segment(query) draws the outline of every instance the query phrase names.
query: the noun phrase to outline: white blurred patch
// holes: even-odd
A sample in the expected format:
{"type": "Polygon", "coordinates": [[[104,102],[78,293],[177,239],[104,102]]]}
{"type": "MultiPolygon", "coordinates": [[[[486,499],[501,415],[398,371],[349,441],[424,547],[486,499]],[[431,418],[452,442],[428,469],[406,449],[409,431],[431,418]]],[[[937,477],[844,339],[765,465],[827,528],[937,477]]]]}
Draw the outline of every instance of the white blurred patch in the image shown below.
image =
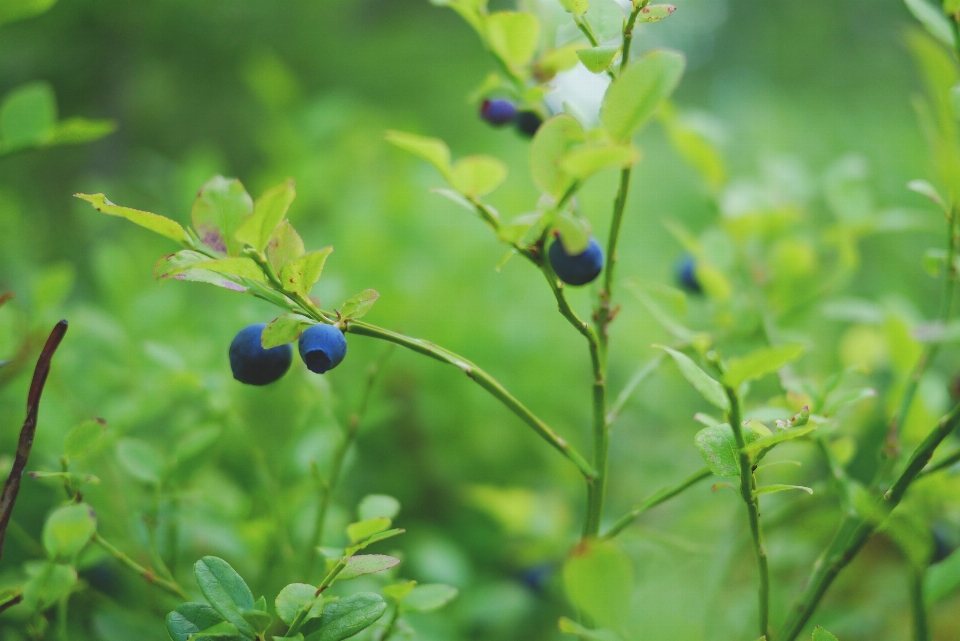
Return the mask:
{"type": "Polygon", "coordinates": [[[610,78],[605,74],[595,74],[586,69],[583,65],[579,64],[572,69],[558,74],[551,83],[554,89],[546,95],[545,100],[550,108],[554,113],[567,112],[579,120],[587,129],[599,125],[599,113],[602,100],[605,92],[610,83],[610,78]]]}

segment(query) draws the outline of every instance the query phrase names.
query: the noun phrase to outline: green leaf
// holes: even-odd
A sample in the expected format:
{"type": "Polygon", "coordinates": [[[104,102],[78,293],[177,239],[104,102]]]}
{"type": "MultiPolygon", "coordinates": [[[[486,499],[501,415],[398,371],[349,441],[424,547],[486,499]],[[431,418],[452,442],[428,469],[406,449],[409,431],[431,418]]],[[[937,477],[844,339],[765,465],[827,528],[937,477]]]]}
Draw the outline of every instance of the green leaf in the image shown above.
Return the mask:
{"type": "Polygon", "coordinates": [[[259,638],[262,634],[271,624],[273,620],[272,616],[268,613],[256,608],[241,612],[243,619],[253,627],[259,638]]]}
{"type": "Polygon", "coordinates": [[[345,554],[349,556],[354,554],[363,549],[373,544],[399,535],[405,532],[405,530],[401,528],[396,528],[384,531],[383,531],[373,535],[366,539],[346,549],[345,554]]]}
{"type": "Polygon", "coordinates": [[[404,600],[412,591],[416,585],[416,581],[410,581],[402,583],[386,586],[381,589],[384,595],[398,603],[404,600]]]}
{"type": "Polygon", "coordinates": [[[924,596],[928,605],[932,605],[956,593],[960,588],[960,550],[956,550],[944,560],[927,568],[924,584],[924,596]]]}
{"type": "Polygon", "coordinates": [[[46,144],[53,145],[80,144],[97,140],[116,131],[118,125],[115,121],[104,119],[93,120],[79,117],[73,117],[59,121],[51,132],[46,144]]]}
{"type": "Polygon", "coordinates": [[[960,12],[960,0],[943,0],[942,4],[942,8],[944,13],[949,15],[953,15],[960,12]]]}
{"type": "Polygon", "coordinates": [[[357,319],[362,318],[373,306],[379,297],[379,293],[375,290],[371,289],[366,289],[346,301],[339,310],[341,317],[357,319]]]}
{"type": "Polygon", "coordinates": [[[813,631],[812,636],[812,641],[838,641],[836,637],[832,634],[821,627],[817,626],[813,631]]]}
{"type": "Polygon", "coordinates": [[[0,589],[0,611],[2,611],[8,604],[21,598],[24,590],[20,587],[10,587],[6,588],[0,589]]]}
{"type": "Polygon", "coordinates": [[[76,569],[69,565],[47,562],[41,564],[39,571],[32,575],[23,587],[23,603],[28,610],[41,612],[46,609],[71,592],[78,581],[76,569]]]}
{"type": "Polygon", "coordinates": [[[461,158],[453,164],[449,177],[450,186],[468,198],[479,198],[493,191],[503,183],[507,176],[508,171],[506,165],[495,157],[487,155],[472,155],[461,158]]]}
{"type": "Polygon", "coordinates": [[[142,227],[181,243],[186,243],[188,238],[182,226],[174,220],[148,212],[115,205],[105,198],[104,193],[90,195],[78,193],[74,196],[90,203],[97,211],[110,215],[122,217],[142,227]]]}
{"type": "Polygon", "coordinates": [[[241,638],[239,631],[233,624],[224,621],[202,631],[191,638],[191,641],[227,641],[241,638]]]}
{"type": "MultiPolygon", "coordinates": [[[[154,267],[154,277],[162,282],[169,278],[184,281],[208,283],[232,291],[243,293],[249,289],[237,280],[213,271],[198,268],[197,266],[203,263],[212,262],[208,256],[192,250],[182,250],[174,254],[167,255],[158,260],[154,267]]],[[[259,276],[256,281],[262,281],[263,277],[259,276]]]]}
{"type": "Polygon", "coordinates": [[[539,189],[558,200],[573,183],[574,178],[561,168],[561,163],[568,152],[575,145],[585,141],[584,128],[572,116],[562,114],[549,119],[539,128],[530,145],[530,162],[532,178],[539,189]]]}
{"type": "Polygon", "coordinates": [[[216,442],[220,438],[222,431],[220,427],[216,425],[193,430],[188,434],[179,439],[175,447],[174,453],[174,457],[178,463],[182,463],[202,453],[216,442]]]}
{"type": "Polygon", "coordinates": [[[367,519],[351,524],[347,526],[347,533],[352,543],[360,542],[386,530],[391,527],[391,519],[384,517],[374,517],[376,518],[367,519]]]}
{"type": "Polygon", "coordinates": [[[449,148],[443,140],[392,130],[387,132],[385,137],[388,142],[433,164],[443,175],[448,176],[450,172],[451,157],[449,148]]]}
{"type": "Polygon", "coordinates": [[[571,620],[565,617],[561,617],[558,622],[558,628],[563,633],[577,636],[583,641],[622,641],[621,637],[611,630],[602,629],[598,630],[590,630],[571,620]]]}
{"type": "Polygon", "coordinates": [[[286,181],[268,190],[258,198],[254,204],[253,215],[245,219],[236,232],[236,238],[239,243],[245,243],[250,245],[259,252],[263,251],[269,241],[274,230],[286,216],[289,208],[296,196],[295,183],[291,178],[286,181]]]}
{"type": "Polygon", "coordinates": [[[341,599],[325,606],[321,618],[311,622],[304,626],[307,641],[339,641],[350,637],[365,629],[377,621],[383,614],[387,606],[380,595],[373,593],[359,593],[341,599]]]}
{"type": "Polygon", "coordinates": [[[907,7],[912,14],[925,28],[928,32],[938,40],[952,49],[956,46],[955,34],[949,20],[940,7],[935,6],[926,0],[904,0],[907,7]]]}
{"type": "Polygon", "coordinates": [[[217,557],[205,556],[194,565],[196,579],[202,593],[219,615],[237,627],[241,634],[252,638],[256,633],[254,629],[244,618],[241,613],[253,609],[254,600],[249,588],[243,580],[227,562],[217,557]]]}
{"type": "Polygon", "coordinates": [[[243,245],[236,239],[236,233],[246,219],[253,215],[253,201],[237,178],[229,179],[218,175],[209,180],[201,189],[193,205],[191,216],[194,228],[203,244],[215,251],[235,256],[241,251],[243,245]]]}
{"type": "MultiPolygon", "coordinates": [[[[739,450],[734,433],[729,424],[725,423],[701,429],[695,436],[695,444],[701,455],[713,474],[724,477],[735,477],[740,475],[739,450]]],[[[761,438],[751,427],[745,426],[742,428],[744,440],[747,445],[761,438]]]]}
{"type": "Polygon", "coordinates": [[[788,490],[800,490],[808,493],[812,495],[814,491],[810,488],[805,486],[781,484],[772,484],[758,487],[756,491],[757,495],[776,493],[788,490]]]}
{"type": "Polygon", "coordinates": [[[660,345],[652,346],[664,350],[672,357],[686,380],[709,402],[716,407],[726,412],[730,409],[729,400],[722,385],[697,366],[691,359],[684,354],[671,348],[660,345]]]}
{"type": "Polygon", "coordinates": [[[231,277],[244,278],[259,282],[265,282],[266,278],[262,270],[256,262],[250,258],[244,257],[231,257],[206,261],[193,264],[188,259],[179,265],[164,265],[165,271],[163,278],[175,277],[193,270],[201,270],[231,277]]]}
{"type": "Polygon", "coordinates": [[[401,506],[399,501],[395,498],[391,496],[382,494],[371,494],[364,497],[360,502],[358,506],[358,515],[361,521],[379,517],[394,519],[400,511],[401,506]]]}
{"type": "Polygon", "coordinates": [[[790,362],[799,358],[803,351],[803,344],[787,344],[779,346],[764,348],[753,352],[744,357],[732,359],[726,364],[726,370],[723,376],[723,383],[729,387],[736,389],[744,382],[761,378],[766,375],[777,371],[790,362]]]}
{"type": "Polygon", "coordinates": [[[289,343],[297,340],[305,327],[314,324],[314,320],[295,313],[290,313],[279,316],[265,326],[261,336],[261,344],[264,349],[268,349],[289,343]]]}
{"type": "Polygon", "coordinates": [[[555,227],[560,234],[559,239],[567,253],[571,255],[578,255],[586,250],[589,243],[590,233],[586,220],[572,215],[567,211],[563,211],[557,217],[555,221],[555,227]]]}
{"type": "Polygon", "coordinates": [[[79,503],[58,508],[48,518],[44,525],[42,535],[43,545],[50,559],[61,559],[68,560],[74,558],[90,541],[96,532],[97,524],[95,515],[91,507],[85,503],[79,503]]]}
{"type": "Polygon", "coordinates": [[[405,611],[422,612],[429,612],[443,607],[457,596],[458,590],[452,586],[438,583],[419,585],[415,586],[403,600],[403,607],[405,611]]]}
{"type": "Polygon", "coordinates": [[[451,189],[441,188],[434,188],[430,192],[440,195],[468,211],[472,213],[476,213],[477,207],[458,192],[451,189]]]}
{"type": "Polygon", "coordinates": [[[57,119],[57,110],[54,92],[48,82],[36,81],[17,87],[6,95],[0,106],[0,151],[7,152],[46,144],[52,135],[57,119]]]}
{"type": "Polygon", "coordinates": [[[381,572],[396,566],[400,563],[400,559],[387,555],[371,554],[369,555],[356,555],[349,558],[345,568],[336,577],[338,581],[349,580],[363,575],[381,572]]]}
{"type": "Polygon", "coordinates": [[[276,273],[280,274],[285,266],[292,261],[304,255],[305,249],[303,241],[290,222],[284,219],[274,230],[268,242],[266,252],[270,263],[276,273]]]}
{"type": "Polygon", "coordinates": [[[131,438],[124,438],[117,443],[116,452],[119,463],[133,477],[145,483],[153,485],[159,485],[163,475],[164,464],[161,454],[153,445],[139,439],[131,438]]]}
{"type": "Polygon", "coordinates": [[[595,173],[610,168],[627,168],[640,161],[640,152],[630,144],[605,144],[580,147],[567,153],[561,162],[561,168],[570,175],[578,179],[583,180],[595,173]]]}
{"type": "Polygon", "coordinates": [[[309,294],[315,284],[320,278],[325,261],[333,250],[332,245],[322,249],[309,252],[287,263],[280,272],[279,276],[285,290],[305,297],[309,294]]]}
{"type": "Polygon", "coordinates": [[[946,204],[936,188],[929,181],[917,179],[908,182],[907,187],[908,189],[926,197],[938,205],[941,209],[946,210],[946,204]]]}
{"type": "Polygon", "coordinates": [[[669,16],[675,11],[676,7],[668,4],[656,4],[654,5],[648,5],[640,10],[637,21],[641,23],[648,23],[657,22],[669,16]]]}
{"type": "Polygon", "coordinates": [[[877,390],[870,388],[860,388],[851,390],[843,390],[830,394],[827,399],[822,410],[823,414],[829,416],[835,413],[844,406],[856,403],[869,398],[873,398],[877,396],[877,390]]]}
{"type": "Polygon", "coordinates": [[[770,435],[761,438],[751,443],[744,447],[744,452],[752,456],[757,453],[770,448],[780,443],[805,436],[815,430],[817,426],[813,423],[809,423],[800,427],[776,432],[770,435]]]}
{"type": "Polygon", "coordinates": [[[517,69],[527,65],[532,59],[537,49],[540,32],[540,24],[533,13],[505,11],[493,13],[487,16],[485,21],[487,42],[491,50],[510,67],[517,69]]]}
{"type": "Polygon", "coordinates": [[[0,25],[13,21],[25,19],[39,15],[50,9],[58,0],[4,0],[0,5],[0,25]]]}
{"type": "Polygon", "coordinates": [[[573,604],[600,626],[622,629],[628,618],[633,587],[633,570],[630,558],[611,542],[601,542],[590,540],[575,548],[563,567],[563,580],[567,595],[573,604]]]}
{"type": "Polygon", "coordinates": [[[180,605],[172,612],[168,614],[165,621],[167,631],[172,641],[187,641],[190,637],[224,622],[224,620],[215,610],[205,603],[188,602],[180,605]]]}
{"type": "Polygon", "coordinates": [[[630,65],[625,72],[612,83],[605,94],[601,110],[601,121],[611,136],[616,140],[627,141],[652,116],[662,101],[670,96],[679,83],[685,67],[685,59],[681,53],[668,50],[655,50],[648,53],[630,65]]]}
{"type": "Polygon", "coordinates": [[[620,46],[608,45],[582,49],[577,50],[576,54],[582,64],[589,70],[594,73],[602,73],[609,67],[620,52],[620,46]]]}
{"type": "Polygon", "coordinates": [[[526,214],[521,214],[502,227],[500,233],[499,238],[503,241],[510,244],[518,243],[525,239],[530,233],[543,219],[543,212],[531,212],[526,214]]]}
{"type": "Polygon", "coordinates": [[[275,599],[275,607],[277,614],[287,625],[291,625],[302,609],[310,607],[305,620],[319,618],[323,611],[323,595],[316,595],[317,587],[301,583],[293,583],[284,587],[275,599]]]}
{"type": "Polygon", "coordinates": [[[589,0],[558,0],[563,9],[568,12],[580,16],[586,13],[589,8],[589,0]]]}
{"type": "Polygon", "coordinates": [[[106,426],[106,422],[102,419],[96,418],[83,421],[68,432],[65,439],[64,453],[67,458],[79,458],[85,455],[97,445],[104,433],[106,426]]]}

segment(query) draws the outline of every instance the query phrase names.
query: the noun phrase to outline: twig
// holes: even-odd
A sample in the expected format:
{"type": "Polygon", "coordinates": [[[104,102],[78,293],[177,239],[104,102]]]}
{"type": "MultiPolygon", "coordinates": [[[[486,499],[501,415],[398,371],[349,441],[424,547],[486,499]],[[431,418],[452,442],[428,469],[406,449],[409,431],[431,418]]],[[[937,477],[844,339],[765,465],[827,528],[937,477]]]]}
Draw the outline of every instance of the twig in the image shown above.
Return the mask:
{"type": "Polygon", "coordinates": [[[675,486],[662,489],[648,497],[636,505],[626,514],[615,522],[611,528],[600,538],[607,539],[614,538],[619,534],[643,513],[648,510],[661,504],[674,497],[701,481],[712,476],[712,472],[706,467],[691,475],[675,486]]]}
{"type": "Polygon", "coordinates": [[[39,403],[50,368],[52,358],[66,332],[68,324],[66,320],[60,320],[52,330],[38,359],[28,394],[26,418],[21,429],[15,460],[0,497],[0,557],[2,557],[3,547],[7,529],[19,490],[22,476],[28,461],[36,430],[39,403]]]}
{"type": "Polygon", "coordinates": [[[150,583],[185,601],[189,601],[190,597],[178,583],[160,578],[153,571],[140,565],[134,561],[124,553],[116,548],[108,542],[97,532],[91,540],[106,550],[109,554],[150,583]]]}

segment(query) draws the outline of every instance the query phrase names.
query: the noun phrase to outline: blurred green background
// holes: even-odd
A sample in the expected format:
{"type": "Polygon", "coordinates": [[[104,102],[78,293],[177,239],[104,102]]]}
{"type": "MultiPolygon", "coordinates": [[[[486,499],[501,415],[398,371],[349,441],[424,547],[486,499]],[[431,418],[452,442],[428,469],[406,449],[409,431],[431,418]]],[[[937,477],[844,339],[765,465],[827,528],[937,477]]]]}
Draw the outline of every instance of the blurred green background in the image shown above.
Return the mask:
{"type": "MultiPolygon", "coordinates": [[[[368,286],[382,295],[368,320],[449,347],[485,368],[565,437],[589,453],[590,373],[586,347],[560,316],[539,275],[518,259],[495,271],[504,251],[481,222],[428,190],[442,184],[437,171],[383,143],[383,130],[400,129],[444,138],[456,156],[488,152],[506,160],[512,175],[491,200],[506,215],[533,210],[537,196],[526,169],[527,139],[481,123],[468,96],[493,67],[471,31],[454,13],[420,0],[239,0],[183,1],[62,0],[43,16],[0,27],[0,95],[29,80],[46,79],[56,91],[61,115],[115,119],[119,131],[93,144],[27,151],[0,158],[0,289],[18,297],[0,310],[0,359],[17,353],[27,332],[35,338],[23,353],[28,366],[0,388],[0,452],[13,453],[33,361],[50,326],[62,316],[71,322],[44,397],[30,470],[56,470],[66,431],[85,417],[108,421],[107,443],[77,467],[102,479],[86,491],[105,537],[144,563],[149,540],[144,518],[157,514],[162,551],[168,552],[172,513],[178,513],[177,577],[195,593],[190,565],[204,553],[225,557],[267,599],[293,577],[278,522],[297,548],[307,538],[315,503],[309,461],[325,462],[383,345],[351,335],[346,363],[321,379],[298,363],[283,381],[263,390],[232,381],[225,353],[236,330],[277,315],[266,303],[192,283],[157,284],[150,275],[154,260],[176,248],[143,230],[93,211],[71,194],[104,192],[112,201],[187,221],[196,190],[214,173],[239,177],[253,196],[290,176],[299,193],[289,215],[309,247],[336,246],[315,292],[329,309],[368,286]],[[112,446],[123,436],[147,440],[169,457],[185,436],[212,424],[222,437],[201,459],[177,471],[168,492],[159,499],[117,465],[112,446]]],[[[854,272],[832,296],[856,297],[861,307],[912,323],[935,314],[938,283],[920,268],[923,250],[941,243],[937,212],[904,184],[931,172],[909,100],[920,86],[902,38],[912,19],[899,0],[676,0],[676,14],[639,32],[638,47],[669,46],[686,52],[690,66],[674,101],[719,139],[731,179],[720,208],[732,212],[743,197],[795,208],[804,226],[784,233],[801,243],[834,220],[836,175],[852,179],[867,199],[866,217],[894,210],[922,222],[909,231],[864,235],[854,272]]],[[[556,617],[568,613],[556,571],[578,532],[585,497],[577,471],[468,379],[428,359],[396,349],[385,368],[338,494],[329,530],[334,545],[359,498],[374,491],[400,498],[402,577],[455,584],[462,592],[447,610],[410,621],[422,640],[556,639],[556,617]]],[[[753,639],[756,579],[737,493],[704,484],[645,516],[621,538],[637,573],[632,628],[645,641],[753,639]]],[[[607,519],[613,520],[641,498],[703,466],[693,443],[694,412],[708,409],[670,366],[645,383],[614,429],[607,519]]],[[[620,277],[672,284],[672,267],[683,250],[662,224],[670,217],[697,233],[717,224],[717,201],[654,125],[638,140],[643,151],[621,239],[620,277]]],[[[878,536],[832,589],[815,619],[845,641],[908,638],[907,569],[894,545],[878,536]]],[[[161,620],[174,603],[113,563],[93,556],[82,576],[92,587],[71,601],[71,640],[165,639],[161,620]]],[[[873,365],[871,383],[884,390],[900,371],[890,323],[832,317],[814,302],[781,322],[811,344],[800,371],[815,377],[853,363],[873,365]]],[[[831,531],[838,507],[828,495],[765,499],[778,622],[831,531]]],[[[669,335],[623,287],[623,311],[612,328],[611,387],[615,392],[669,335]]],[[[63,497],[57,484],[26,478],[0,571],[0,582],[17,583],[47,514],[63,497]]],[[[866,443],[851,462],[853,473],[867,480],[887,407],[876,401],[850,410],[842,427],[866,443]]],[[[920,433],[948,404],[947,382],[958,360],[948,348],[921,388],[920,433]]],[[[960,523],[960,486],[954,475],[917,488],[917,501],[942,521],[960,523]]],[[[609,172],[593,180],[580,198],[583,210],[603,241],[617,177],[609,172]]],[[[933,608],[935,639],[960,638],[960,600],[954,595],[933,608]]],[[[805,464],[785,476],[824,489],[822,468],[808,446],[795,445],[788,456],[805,464]]],[[[693,300],[685,322],[705,328],[716,310],[693,300]]],[[[0,640],[22,640],[13,611],[0,620],[0,640]]],[[[591,292],[572,293],[577,309],[588,310],[591,292]]],[[[813,279],[793,284],[815,296],[813,279]]]]}

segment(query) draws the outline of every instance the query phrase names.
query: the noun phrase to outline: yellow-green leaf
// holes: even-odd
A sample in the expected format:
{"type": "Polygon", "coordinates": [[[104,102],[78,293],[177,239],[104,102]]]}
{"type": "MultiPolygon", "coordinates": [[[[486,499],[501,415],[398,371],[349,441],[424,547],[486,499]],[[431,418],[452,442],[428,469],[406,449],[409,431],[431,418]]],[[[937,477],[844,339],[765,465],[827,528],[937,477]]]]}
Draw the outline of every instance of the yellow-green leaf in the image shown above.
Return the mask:
{"type": "Polygon", "coordinates": [[[572,150],[565,155],[560,163],[563,171],[576,178],[582,180],[601,170],[614,167],[625,168],[636,164],[640,159],[640,152],[629,143],[625,144],[607,143],[609,144],[583,146],[572,150]]]}
{"type": "Polygon", "coordinates": [[[736,388],[746,381],[753,380],[777,371],[790,362],[799,358],[803,351],[803,344],[787,344],[779,346],[760,349],[740,358],[731,359],[728,363],[723,378],[724,383],[729,387],[736,388]]]}
{"type": "Polygon", "coordinates": [[[610,66],[620,51],[620,46],[609,45],[580,49],[576,53],[581,63],[589,70],[594,73],[602,73],[610,66]]]}
{"type": "Polygon", "coordinates": [[[109,201],[102,193],[90,195],[78,193],[74,196],[90,203],[98,211],[110,215],[122,217],[140,226],[182,243],[187,242],[188,238],[182,226],[177,221],[149,212],[118,206],[109,201]]]}
{"type": "Polygon", "coordinates": [[[267,256],[271,265],[278,275],[288,263],[304,255],[305,249],[303,241],[290,222],[284,219],[274,230],[267,244],[267,256]]]}
{"type": "Polygon", "coordinates": [[[612,83],[604,97],[601,110],[601,121],[613,138],[617,140],[629,140],[633,135],[654,113],[662,100],[670,96],[678,84],[685,68],[685,59],[682,53],[669,50],[655,50],[648,53],[630,65],[625,72],[612,83]]]}
{"type": "Polygon", "coordinates": [[[386,140],[396,146],[431,163],[445,176],[449,174],[451,158],[449,148],[443,140],[437,138],[427,137],[409,133],[391,130],[386,132],[386,140]]]}
{"type": "Polygon", "coordinates": [[[253,215],[245,220],[235,234],[238,242],[249,244],[258,251],[263,251],[267,244],[274,230],[286,216],[288,210],[296,195],[295,184],[292,178],[268,190],[255,201],[253,215]]]}
{"type": "Polygon", "coordinates": [[[538,130],[531,143],[530,150],[530,162],[532,178],[539,189],[558,200],[569,187],[575,179],[560,166],[568,152],[576,145],[584,141],[585,137],[583,128],[577,120],[565,113],[547,120],[538,130]]]}
{"type": "Polygon", "coordinates": [[[453,165],[449,179],[450,184],[455,190],[468,197],[475,198],[483,196],[491,192],[503,183],[507,175],[507,167],[503,162],[491,156],[485,155],[471,155],[460,159],[453,165]]]}
{"type": "Polygon", "coordinates": [[[540,23],[534,14],[523,12],[504,11],[491,14],[486,17],[486,35],[488,44],[493,52],[509,66],[515,68],[522,67],[530,62],[537,49],[540,31],[540,23]]]}
{"type": "Polygon", "coordinates": [[[313,286],[319,279],[326,259],[333,250],[332,245],[322,249],[309,252],[287,263],[282,269],[279,276],[285,290],[304,296],[308,295],[313,286]]]}

